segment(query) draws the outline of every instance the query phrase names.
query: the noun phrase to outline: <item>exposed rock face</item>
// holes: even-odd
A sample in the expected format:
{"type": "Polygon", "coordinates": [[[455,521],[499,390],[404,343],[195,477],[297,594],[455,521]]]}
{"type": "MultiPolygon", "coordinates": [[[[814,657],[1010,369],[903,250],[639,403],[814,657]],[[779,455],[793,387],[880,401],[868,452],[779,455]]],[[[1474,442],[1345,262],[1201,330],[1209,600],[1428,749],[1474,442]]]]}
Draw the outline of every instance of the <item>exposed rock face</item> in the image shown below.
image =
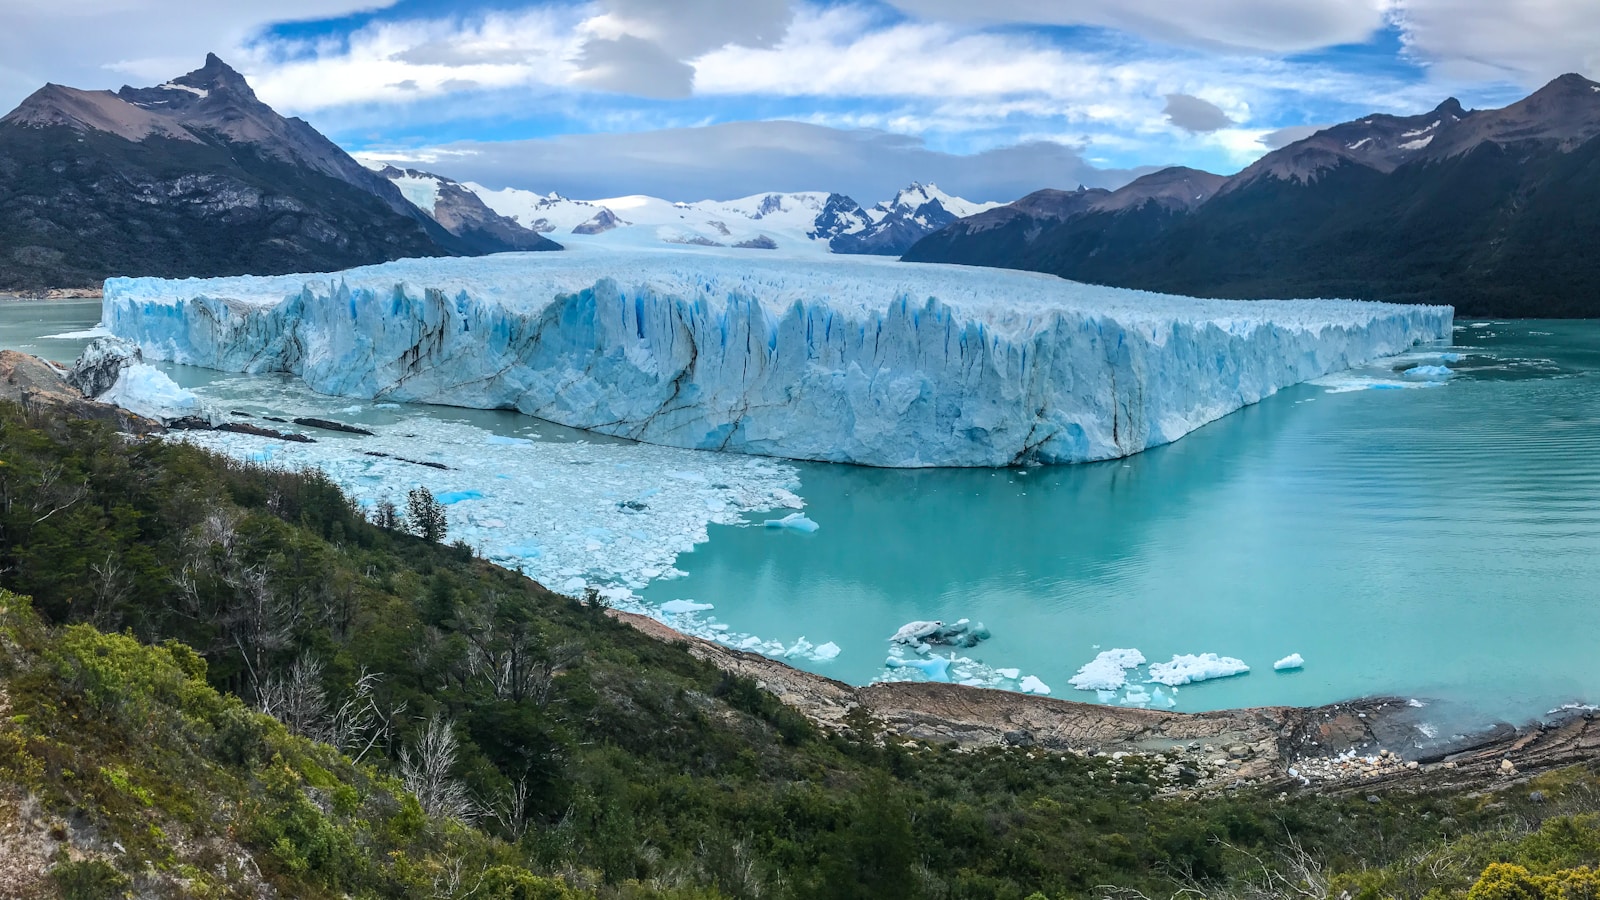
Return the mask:
{"type": "Polygon", "coordinates": [[[66,376],[67,382],[87,398],[97,398],[109,391],[116,383],[124,370],[143,361],[142,353],[138,347],[130,342],[114,337],[95,338],[85,349],[66,376]]]}
{"type": "Polygon", "coordinates": [[[213,55],[203,67],[159,86],[107,92],[46,85],[0,121],[0,289],[38,291],[53,288],[93,288],[110,275],[151,274],[178,276],[329,270],[399,258],[476,252],[405,200],[395,184],[362,166],[305,122],[280,116],[257,98],[242,77],[213,55]]]}
{"type": "Polygon", "coordinates": [[[591,219],[574,227],[571,232],[578,235],[595,235],[607,232],[623,224],[609,209],[601,208],[591,219]]]}
{"type": "Polygon", "coordinates": [[[452,179],[419,170],[385,166],[377,173],[400,187],[407,200],[431,217],[448,232],[465,242],[475,251],[485,253],[512,251],[541,251],[562,249],[560,245],[546,238],[535,229],[525,228],[513,219],[494,212],[474,193],[452,179]]]}
{"type": "Polygon", "coordinates": [[[160,424],[111,405],[87,400],[67,379],[65,373],[39,358],[11,350],[0,351],[0,401],[17,403],[30,412],[108,422],[121,430],[137,434],[155,434],[164,430],[160,424]]]}

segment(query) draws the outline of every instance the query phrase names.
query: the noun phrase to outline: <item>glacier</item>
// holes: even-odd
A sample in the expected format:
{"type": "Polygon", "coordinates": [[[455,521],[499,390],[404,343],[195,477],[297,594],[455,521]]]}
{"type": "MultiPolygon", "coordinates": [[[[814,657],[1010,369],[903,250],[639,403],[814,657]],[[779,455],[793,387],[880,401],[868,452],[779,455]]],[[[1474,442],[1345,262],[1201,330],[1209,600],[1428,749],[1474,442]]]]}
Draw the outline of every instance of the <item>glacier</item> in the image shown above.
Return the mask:
{"type": "Polygon", "coordinates": [[[657,250],[584,248],[557,254],[507,254],[471,259],[403,260],[334,274],[202,279],[113,278],[104,283],[103,322],[113,334],[139,344],[146,357],[234,372],[295,374],[321,394],[517,411],[559,424],[672,447],[889,467],[986,466],[1085,462],[1125,456],[1167,442],[1288,386],[1451,336],[1451,308],[1327,300],[1243,301],[1204,300],[1085,285],[1039,274],[853,257],[820,261],[708,248],[657,250]]]}

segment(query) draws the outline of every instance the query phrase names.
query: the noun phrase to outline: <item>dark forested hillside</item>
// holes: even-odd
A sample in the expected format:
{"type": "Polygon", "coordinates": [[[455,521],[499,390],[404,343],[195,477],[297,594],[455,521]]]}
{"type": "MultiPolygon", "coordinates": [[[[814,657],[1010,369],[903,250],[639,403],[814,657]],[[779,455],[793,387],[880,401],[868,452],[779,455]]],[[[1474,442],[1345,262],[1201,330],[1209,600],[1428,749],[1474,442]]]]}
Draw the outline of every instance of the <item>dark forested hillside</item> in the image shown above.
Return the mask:
{"type": "Polygon", "coordinates": [[[256,154],[250,147],[221,145],[153,136],[136,143],[104,132],[80,132],[64,126],[18,128],[0,125],[0,290],[28,290],[52,287],[95,287],[109,275],[204,276],[336,269],[401,257],[441,255],[448,252],[420,222],[397,213],[379,197],[322,173],[256,154]]]}
{"type": "Polygon", "coordinates": [[[1449,304],[1466,316],[1600,316],[1600,212],[1600,88],[1576,76],[1564,76],[1526,100],[1502,110],[1467,112],[1451,101],[1429,114],[1406,118],[1377,116],[1333,128],[1263,158],[1191,208],[1113,202],[1140,181],[1067,216],[1043,216],[1020,209],[991,229],[974,216],[926,238],[905,255],[910,261],[967,263],[1044,271],[1087,282],[1209,297],[1335,297],[1449,304]]]}

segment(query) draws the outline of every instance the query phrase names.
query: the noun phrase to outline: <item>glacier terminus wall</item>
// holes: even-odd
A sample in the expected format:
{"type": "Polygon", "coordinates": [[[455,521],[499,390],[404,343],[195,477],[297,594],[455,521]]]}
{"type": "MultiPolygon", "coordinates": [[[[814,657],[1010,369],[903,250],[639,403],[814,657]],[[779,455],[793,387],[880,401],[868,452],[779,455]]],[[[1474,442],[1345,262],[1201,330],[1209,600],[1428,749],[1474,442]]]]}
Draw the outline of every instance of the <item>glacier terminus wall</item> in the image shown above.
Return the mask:
{"type": "Polygon", "coordinates": [[[361,398],[515,410],[564,425],[663,445],[890,467],[973,466],[1080,462],[1125,456],[1164,443],[1287,386],[1451,336],[1452,309],[1346,301],[1216,301],[1089,286],[1031,273],[853,258],[795,259],[754,251],[582,250],[561,253],[507,254],[475,259],[406,260],[334,274],[175,280],[117,277],[105,283],[103,321],[114,334],[138,343],[146,357],[230,371],[293,373],[318,392],[361,398]]]}

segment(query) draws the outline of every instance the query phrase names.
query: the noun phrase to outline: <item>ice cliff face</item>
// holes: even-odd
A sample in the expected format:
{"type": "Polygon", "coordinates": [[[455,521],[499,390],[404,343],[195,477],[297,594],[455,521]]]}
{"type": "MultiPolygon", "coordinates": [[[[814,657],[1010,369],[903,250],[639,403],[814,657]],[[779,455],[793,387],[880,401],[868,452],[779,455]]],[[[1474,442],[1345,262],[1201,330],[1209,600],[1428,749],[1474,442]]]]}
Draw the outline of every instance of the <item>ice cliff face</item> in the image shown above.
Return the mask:
{"type": "Polygon", "coordinates": [[[1451,309],[1340,301],[1209,301],[1089,286],[1022,272],[901,264],[871,257],[816,263],[715,250],[586,252],[395,262],[328,276],[247,277],[203,280],[111,279],[105,285],[104,322],[115,334],[136,342],[147,356],[229,371],[292,372],[322,393],[519,411],[558,423],[664,445],[893,467],[1069,463],[1120,457],[1169,441],[1286,386],[1451,335],[1451,309]]]}

